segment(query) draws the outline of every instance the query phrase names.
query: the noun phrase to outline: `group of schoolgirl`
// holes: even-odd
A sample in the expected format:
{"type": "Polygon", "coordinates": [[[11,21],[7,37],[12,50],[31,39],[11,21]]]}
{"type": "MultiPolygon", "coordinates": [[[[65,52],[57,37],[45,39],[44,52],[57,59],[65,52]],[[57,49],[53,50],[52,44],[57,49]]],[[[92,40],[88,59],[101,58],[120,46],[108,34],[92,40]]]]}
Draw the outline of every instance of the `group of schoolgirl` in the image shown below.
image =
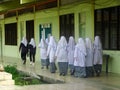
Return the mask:
{"type": "Polygon", "coordinates": [[[40,51],[40,55],[41,59],[42,69],[43,69],[45,65],[48,70],[48,66],[50,67],[50,71],[51,73],[55,73],[57,68],[56,67],[56,62],[57,60],[59,70],[59,74],[63,76],[67,75],[68,69],[69,67],[70,73],[70,74],[75,76],[76,77],[90,77],[94,76],[94,72],[98,77],[100,75],[102,66],[102,46],[100,41],[100,37],[99,36],[95,36],[95,39],[93,44],[90,38],[84,38],[86,39],[80,38],[79,38],[77,43],[75,43],[75,41],[73,37],[71,35],[69,38],[68,44],[66,38],[63,36],[61,36],[59,41],[57,43],[54,36],[50,36],[48,44],[45,39],[42,38],[39,44],[40,51]]]}
{"type": "Polygon", "coordinates": [[[35,62],[36,46],[36,44],[34,38],[31,38],[30,42],[28,44],[26,37],[23,37],[23,38],[20,44],[19,48],[19,52],[21,52],[21,58],[23,62],[23,64],[26,64],[26,56],[28,56],[29,54],[30,60],[30,64],[34,66],[35,62]]]}

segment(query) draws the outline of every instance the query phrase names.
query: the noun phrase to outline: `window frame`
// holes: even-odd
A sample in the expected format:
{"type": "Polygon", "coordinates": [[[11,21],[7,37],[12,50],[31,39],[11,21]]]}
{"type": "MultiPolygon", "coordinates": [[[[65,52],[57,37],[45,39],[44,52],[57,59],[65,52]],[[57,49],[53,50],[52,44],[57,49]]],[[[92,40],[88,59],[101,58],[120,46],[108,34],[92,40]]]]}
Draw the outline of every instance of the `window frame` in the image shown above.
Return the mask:
{"type": "Polygon", "coordinates": [[[115,6],[117,7],[113,7],[101,9],[97,9],[95,10],[94,19],[95,17],[94,21],[95,27],[94,32],[95,30],[94,36],[99,35],[101,39],[102,45],[104,50],[120,50],[120,41],[119,43],[120,39],[120,11],[119,13],[120,9],[120,6],[115,6]],[[108,41],[106,40],[106,36],[105,31],[106,33],[106,26],[108,30],[108,34],[107,32],[108,36],[108,41]],[[107,14],[105,18],[104,15],[105,17],[105,11],[107,11],[108,15],[107,17],[107,14]],[[116,10],[116,14],[113,12],[111,11],[114,10],[112,11],[116,10]],[[98,15],[99,11],[101,11],[100,15],[99,13],[98,15]],[[108,44],[108,45],[106,48],[105,45],[108,44]],[[115,16],[112,17],[112,15],[116,15],[115,16]],[[112,20],[112,18],[115,19],[116,20],[112,20]],[[115,37],[116,38],[111,38],[111,37],[115,37]],[[115,30],[117,31],[113,31],[113,29],[115,30]],[[108,43],[105,42],[107,41],[108,43]]]}
{"type": "Polygon", "coordinates": [[[59,18],[60,34],[60,36],[65,36],[67,41],[68,41],[70,36],[73,36],[74,38],[74,27],[75,23],[74,22],[75,18],[74,13],[69,13],[71,14],[60,15],[59,18]]]}
{"type": "Polygon", "coordinates": [[[17,46],[17,23],[16,22],[14,23],[9,23],[4,25],[5,29],[5,45],[8,45],[17,46]]]}

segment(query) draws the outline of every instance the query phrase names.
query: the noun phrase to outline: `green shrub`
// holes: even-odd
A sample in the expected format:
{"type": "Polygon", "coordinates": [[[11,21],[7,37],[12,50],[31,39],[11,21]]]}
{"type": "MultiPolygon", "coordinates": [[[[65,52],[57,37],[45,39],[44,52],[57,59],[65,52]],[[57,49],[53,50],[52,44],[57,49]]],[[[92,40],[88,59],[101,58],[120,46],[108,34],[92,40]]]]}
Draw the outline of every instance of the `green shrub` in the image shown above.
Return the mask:
{"type": "Polygon", "coordinates": [[[12,75],[12,77],[13,79],[17,77],[18,76],[18,72],[17,67],[16,65],[10,66],[12,65],[8,65],[4,67],[5,72],[11,73],[12,75]]]}
{"type": "Polygon", "coordinates": [[[17,65],[12,65],[14,66],[8,65],[4,67],[5,72],[11,73],[12,75],[12,77],[15,81],[15,85],[19,85],[23,86],[24,85],[29,85],[40,84],[47,83],[43,81],[41,81],[35,78],[31,78],[29,81],[29,79],[27,80],[23,78],[29,77],[30,77],[30,76],[26,74],[21,71],[18,71],[17,69],[17,65]]]}

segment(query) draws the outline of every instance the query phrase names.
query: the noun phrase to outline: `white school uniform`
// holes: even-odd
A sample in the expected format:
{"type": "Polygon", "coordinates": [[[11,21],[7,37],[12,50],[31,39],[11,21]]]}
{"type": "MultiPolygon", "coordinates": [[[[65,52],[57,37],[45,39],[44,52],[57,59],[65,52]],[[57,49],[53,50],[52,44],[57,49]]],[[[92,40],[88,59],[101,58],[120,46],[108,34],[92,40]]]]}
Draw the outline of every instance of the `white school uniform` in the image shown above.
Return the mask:
{"type": "Polygon", "coordinates": [[[95,37],[94,46],[94,65],[98,64],[102,64],[102,47],[99,36],[97,36],[95,37]]]}
{"type": "Polygon", "coordinates": [[[44,39],[41,39],[41,41],[38,46],[40,49],[40,55],[41,59],[47,59],[47,45],[44,39]]]}
{"type": "Polygon", "coordinates": [[[75,44],[74,38],[72,36],[70,37],[69,38],[67,50],[68,52],[68,59],[69,65],[73,65],[74,63],[74,56],[75,44]]]}

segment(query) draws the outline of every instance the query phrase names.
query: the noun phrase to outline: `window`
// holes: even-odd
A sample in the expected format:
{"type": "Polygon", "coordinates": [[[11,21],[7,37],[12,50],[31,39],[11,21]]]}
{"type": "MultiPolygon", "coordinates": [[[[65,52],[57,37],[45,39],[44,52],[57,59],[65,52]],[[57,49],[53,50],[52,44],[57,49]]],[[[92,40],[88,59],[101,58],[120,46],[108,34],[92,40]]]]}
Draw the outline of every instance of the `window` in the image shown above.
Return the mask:
{"type": "Polygon", "coordinates": [[[68,40],[70,36],[74,36],[74,14],[69,14],[65,15],[61,15],[60,18],[60,36],[65,36],[67,40],[68,40]]]}
{"type": "Polygon", "coordinates": [[[95,10],[95,36],[98,35],[100,36],[102,44],[104,50],[120,50],[120,41],[119,43],[120,39],[120,7],[110,7],[112,8],[107,8],[103,9],[95,10]]]}
{"type": "Polygon", "coordinates": [[[5,45],[17,45],[17,23],[11,23],[9,24],[5,24],[5,45]]]}

